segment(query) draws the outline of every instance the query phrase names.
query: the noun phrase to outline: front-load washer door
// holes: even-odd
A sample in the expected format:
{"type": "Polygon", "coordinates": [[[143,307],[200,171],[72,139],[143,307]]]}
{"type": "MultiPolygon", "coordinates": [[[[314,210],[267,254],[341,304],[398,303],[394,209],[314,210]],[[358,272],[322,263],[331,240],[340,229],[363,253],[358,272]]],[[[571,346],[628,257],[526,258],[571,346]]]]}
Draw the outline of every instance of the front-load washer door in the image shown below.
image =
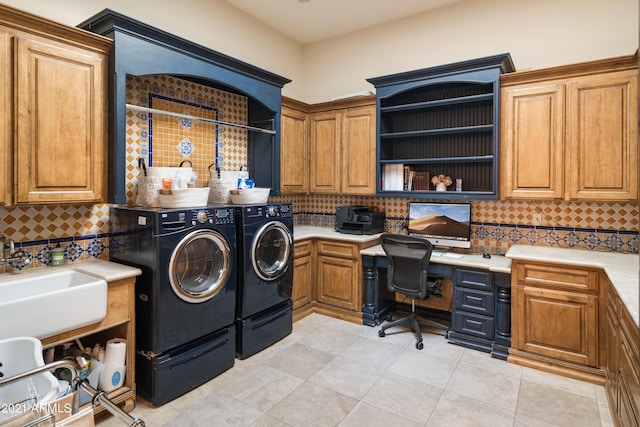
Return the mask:
{"type": "Polygon", "coordinates": [[[171,286],[176,295],[183,300],[190,303],[201,303],[209,300],[218,294],[224,287],[231,272],[231,249],[226,239],[219,233],[213,230],[198,230],[187,235],[180,240],[171,256],[169,264],[169,278],[171,286]]]}
{"type": "Polygon", "coordinates": [[[253,240],[251,250],[251,258],[252,268],[257,276],[261,279],[267,281],[272,281],[277,280],[288,270],[290,262],[290,255],[292,251],[292,236],[285,224],[279,221],[273,221],[265,224],[258,230],[253,240]]]}

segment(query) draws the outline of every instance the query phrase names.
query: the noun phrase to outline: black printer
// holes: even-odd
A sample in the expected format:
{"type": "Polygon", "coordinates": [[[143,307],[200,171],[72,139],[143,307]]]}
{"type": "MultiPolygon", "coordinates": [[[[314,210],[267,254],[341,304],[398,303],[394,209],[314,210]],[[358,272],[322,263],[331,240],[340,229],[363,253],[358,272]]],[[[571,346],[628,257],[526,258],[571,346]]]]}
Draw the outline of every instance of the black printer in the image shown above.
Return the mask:
{"type": "Polygon", "coordinates": [[[384,227],[385,217],[384,213],[372,211],[371,207],[363,206],[338,206],[336,210],[335,228],[338,232],[348,234],[376,234],[384,231],[384,227]]]}

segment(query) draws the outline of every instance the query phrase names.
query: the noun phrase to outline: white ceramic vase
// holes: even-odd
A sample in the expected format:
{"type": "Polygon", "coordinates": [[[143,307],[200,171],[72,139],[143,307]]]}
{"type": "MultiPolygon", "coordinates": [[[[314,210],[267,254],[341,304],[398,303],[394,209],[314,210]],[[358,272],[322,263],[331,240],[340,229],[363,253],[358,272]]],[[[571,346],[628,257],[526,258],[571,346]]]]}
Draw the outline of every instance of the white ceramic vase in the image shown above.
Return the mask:
{"type": "Polygon", "coordinates": [[[445,183],[443,182],[438,182],[436,185],[436,191],[440,192],[447,191],[447,187],[445,183]]]}

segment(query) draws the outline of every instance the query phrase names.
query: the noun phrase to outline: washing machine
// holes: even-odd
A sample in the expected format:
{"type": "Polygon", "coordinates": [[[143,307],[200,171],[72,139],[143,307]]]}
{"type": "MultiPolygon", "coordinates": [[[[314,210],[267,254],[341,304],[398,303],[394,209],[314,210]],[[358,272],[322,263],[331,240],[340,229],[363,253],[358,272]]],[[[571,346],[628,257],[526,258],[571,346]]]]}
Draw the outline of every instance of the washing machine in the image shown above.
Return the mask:
{"type": "Polygon", "coordinates": [[[237,226],[238,260],[238,282],[236,312],[236,357],[244,359],[266,348],[291,333],[292,325],[293,247],[293,214],[292,205],[287,203],[239,206],[235,210],[237,226]]]}
{"type": "Polygon", "coordinates": [[[233,366],[235,358],[235,314],[237,279],[236,228],[233,206],[210,206],[203,208],[181,209],[158,209],[127,207],[112,207],[110,215],[111,235],[110,260],[140,268],[143,272],[136,280],[136,379],[138,392],[155,405],[161,405],[198,386],[233,366]]]}

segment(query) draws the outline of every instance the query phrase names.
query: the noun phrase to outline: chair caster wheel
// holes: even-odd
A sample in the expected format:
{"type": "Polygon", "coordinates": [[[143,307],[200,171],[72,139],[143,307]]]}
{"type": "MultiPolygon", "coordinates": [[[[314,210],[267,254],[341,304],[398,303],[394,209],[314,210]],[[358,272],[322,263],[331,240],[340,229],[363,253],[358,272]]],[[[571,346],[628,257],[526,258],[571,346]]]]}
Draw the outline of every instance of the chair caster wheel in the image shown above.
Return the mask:
{"type": "Polygon", "coordinates": [[[422,350],[424,346],[423,343],[424,342],[417,342],[416,345],[416,347],[418,350],[422,350]]]}
{"type": "Polygon", "coordinates": [[[380,337],[385,337],[386,335],[385,331],[381,329],[381,330],[378,331],[379,338],[380,337]]]}

